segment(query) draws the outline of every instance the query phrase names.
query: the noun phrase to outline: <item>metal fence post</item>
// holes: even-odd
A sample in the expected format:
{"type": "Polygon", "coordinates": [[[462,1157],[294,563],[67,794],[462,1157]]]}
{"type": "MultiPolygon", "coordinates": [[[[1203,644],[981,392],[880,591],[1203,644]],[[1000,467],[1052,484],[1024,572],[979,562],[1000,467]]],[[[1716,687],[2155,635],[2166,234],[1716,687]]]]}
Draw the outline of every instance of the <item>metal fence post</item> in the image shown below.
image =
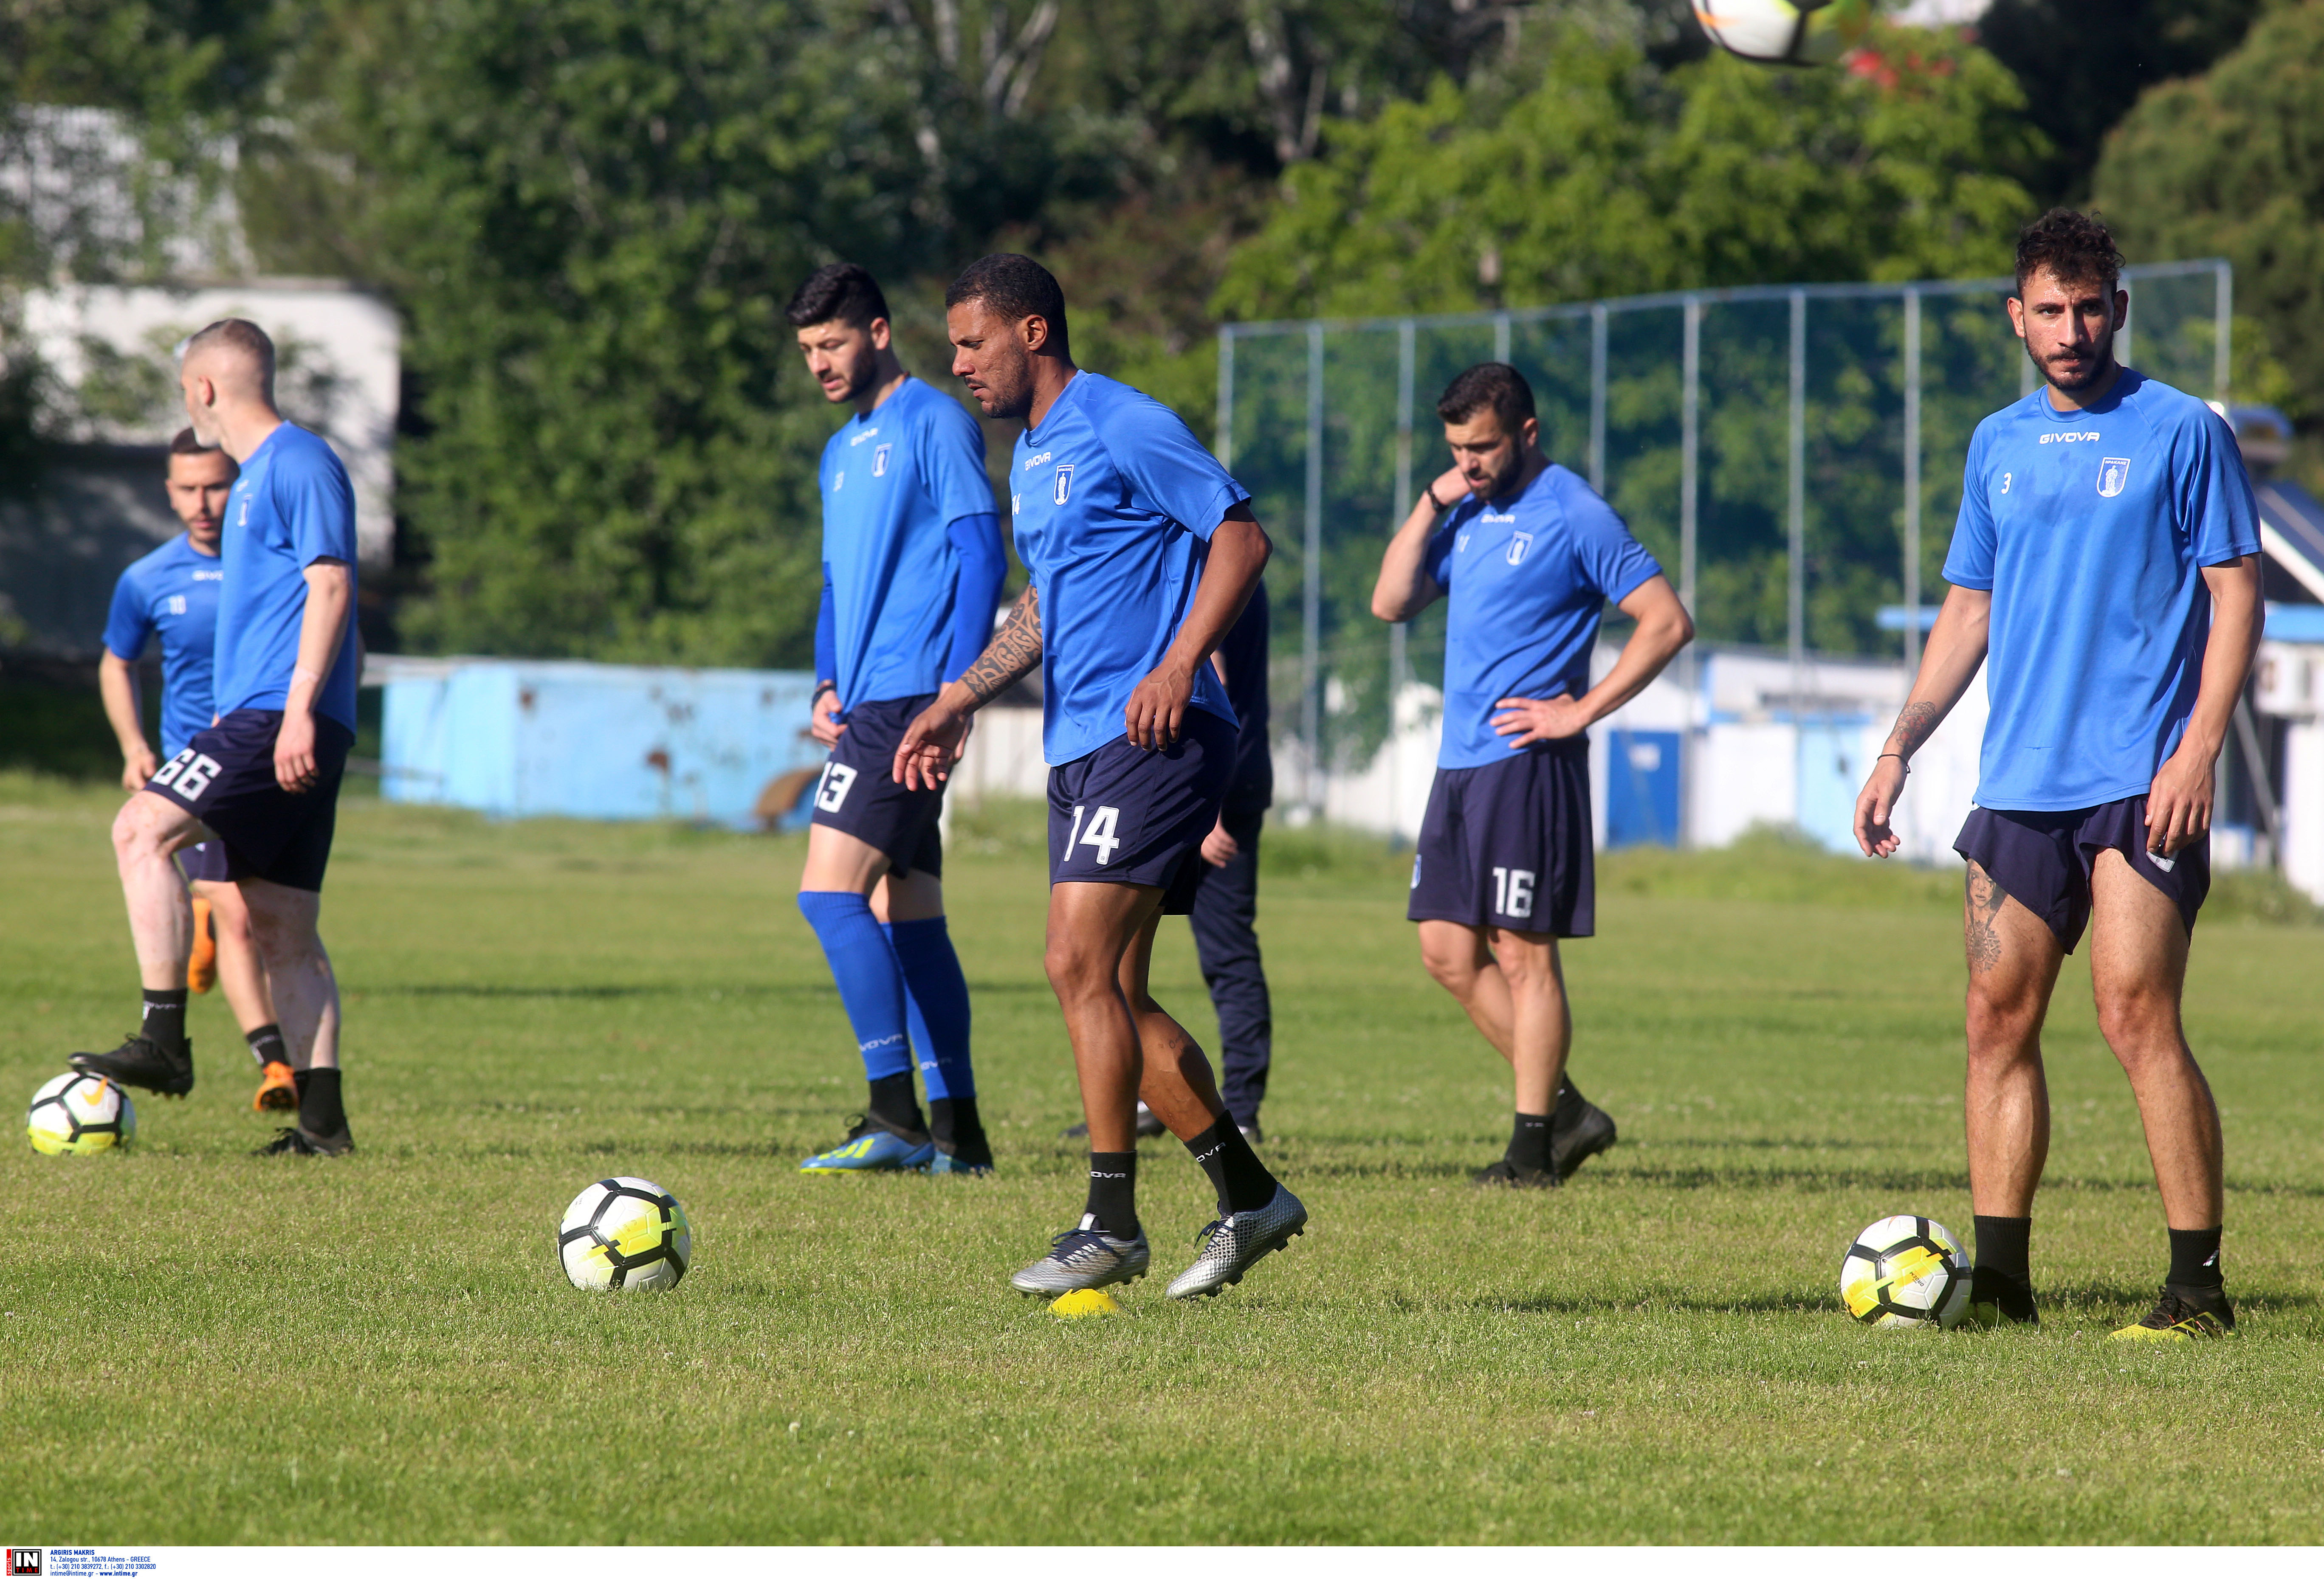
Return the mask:
{"type": "Polygon", "coordinates": [[[2231,383],[2231,351],[2233,312],[2233,266],[2223,261],[2215,270],[2215,337],[2214,367],[2215,398],[2223,405],[2227,402],[2231,383]]]}
{"type": "MultiPolygon", "coordinates": [[[[1689,294],[1683,307],[1679,597],[1691,618],[1695,614],[1697,601],[1700,371],[1702,300],[1689,294]]],[[[1687,711],[1680,738],[1680,808],[1677,834],[1682,848],[1692,847],[1692,810],[1697,730],[1696,702],[1699,680],[1695,643],[1690,642],[1680,653],[1680,684],[1687,711]]]]}
{"type": "MultiPolygon", "coordinates": [[[[1391,508],[1391,533],[1401,527],[1406,514],[1416,502],[1413,487],[1416,362],[1416,325],[1408,317],[1398,324],[1397,435],[1395,500],[1391,508]]],[[[1408,620],[1391,624],[1387,694],[1388,721],[1387,736],[1388,810],[1391,848],[1401,846],[1401,838],[1397,821],[1399,794],[1398,702],[1407,670],[1408,620]]]]}
{"type": "Polygon", "coordinates": [[[1795,719],[1805,691],[1804,607],[1804,473],[1805,371],[1807,299],[1804,290],[1790,291],[1788,482],[1787,646],[1793,675],[1794,709],[1795,719]]]}
{"type": "Polygon", "coordinates": [[[1494,361],[1507,364],[1510,360],[1512,330],[1510,315],[1503,311],[1494,317],[1494,361]]]}
{"type": "Polygon", "coordinates": [[[1235,335],[1231,326],[1222,326],[1218,332],[1219,348],[1218,388],[1214,453],[1222,468],[1231,473],[1233,447],[1232,437],[1235,335]]]}
{"type": "Polygon", "coordinates": [[[1922,519],[1921,442],[1922,433],[1922,299],[1918,289],[1907,289],[1904,298],[1904,555],[1903,586],[1905,609],[1904,658],[1908,675],[1917,671],[1921,644],[1919,616],[1921,601],[1922,519]]]}
{"type": "Polygon", "coordinates": [[[1323,368],[1323,326],[1319,321],[1307,325],[1308,357],[1307,426],[1303,581],[1302,724],[1307,753],[1304,796],[1312,814],[1320,815],[1324,771],[1321,755],[1320,644],[1322,558],[1323,452],[1324,416],[1323,368]]]}
{"type": "Polygon", "coordinates": [[[1607,416],[1608,349],[1609,312],[1603,301],[1591,304],[1591,433],[1588,463],[1591,486],[1602,495],[1605,491],[1605,458],[1607,416]]]}

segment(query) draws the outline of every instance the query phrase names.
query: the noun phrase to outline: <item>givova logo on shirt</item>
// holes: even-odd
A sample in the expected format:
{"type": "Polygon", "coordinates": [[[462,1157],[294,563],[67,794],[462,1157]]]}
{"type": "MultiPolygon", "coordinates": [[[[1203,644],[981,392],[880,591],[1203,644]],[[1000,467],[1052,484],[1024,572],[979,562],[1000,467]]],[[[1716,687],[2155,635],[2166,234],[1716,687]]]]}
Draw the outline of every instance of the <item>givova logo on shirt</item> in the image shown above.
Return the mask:
{"type": "Polygon", "coordinates": [[[2126,487],[2130,462],[2127,458],[2107,457],[2101,461],[2096,489],[2102,497],[2111,498],[2120,495],[2126,487]]]}

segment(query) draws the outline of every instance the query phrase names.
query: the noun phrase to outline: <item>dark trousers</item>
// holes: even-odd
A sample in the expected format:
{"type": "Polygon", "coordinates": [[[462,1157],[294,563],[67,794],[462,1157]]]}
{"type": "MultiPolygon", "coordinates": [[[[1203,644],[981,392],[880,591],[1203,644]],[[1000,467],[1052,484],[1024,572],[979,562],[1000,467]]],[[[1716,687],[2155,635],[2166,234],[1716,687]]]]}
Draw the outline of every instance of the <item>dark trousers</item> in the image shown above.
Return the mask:
{"type": "Polygon", "coordinates": [[[1271,1005],[1259,948],[1254,928],[1262,813],[1230,814],[1225,819],[1227,831],[1238,840],[1239,851],[1224,868],[1205,866],[1188,915],[1201,966],[1219,1020],[1222,1060],[1222,1096],[1239,1127],[1254,1126],[1265,1094],[1271,1059],[1271,1005]]]}

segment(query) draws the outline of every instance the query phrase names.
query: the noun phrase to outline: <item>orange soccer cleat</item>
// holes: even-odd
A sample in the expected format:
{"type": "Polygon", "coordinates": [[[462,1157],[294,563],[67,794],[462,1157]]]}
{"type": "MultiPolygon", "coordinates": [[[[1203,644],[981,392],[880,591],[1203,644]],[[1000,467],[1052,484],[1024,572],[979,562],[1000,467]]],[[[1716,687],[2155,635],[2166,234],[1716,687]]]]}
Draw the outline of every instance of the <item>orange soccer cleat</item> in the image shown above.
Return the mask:
{"type": "Polygon", "coordinates": [[[212,928],[211,909],[208,900],[197,897],[191,900],[193,932],[193,943],[188,968],[188,988],[196,995],[208,994],[217,978],[217,946],[212,928]]]}
{"type": "Polygon", "coordinates": [[[293,1070],[290,1065],[279,1060],[271,1060],[263,1064],[261,1084],[254,1097],[253,1111],[296,1111],[300,1099],[293,1070]]]}

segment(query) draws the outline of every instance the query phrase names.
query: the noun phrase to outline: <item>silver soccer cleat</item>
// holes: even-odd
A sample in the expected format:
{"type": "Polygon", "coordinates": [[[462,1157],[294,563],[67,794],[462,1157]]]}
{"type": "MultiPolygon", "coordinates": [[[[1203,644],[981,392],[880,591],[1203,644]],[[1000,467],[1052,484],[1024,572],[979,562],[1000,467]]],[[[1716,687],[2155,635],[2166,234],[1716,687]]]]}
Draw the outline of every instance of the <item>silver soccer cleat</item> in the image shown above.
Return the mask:
{"type": "Polygon", "coordinates": [[[1094,1219],[1085,1215],[1077,1227],[1057,1236],[1048,1255],[1012,1275],[1011,1287],[1024,1294],[1051,1296],[1130,1281],[1147,1273],[1150,1260],[1149,1247],[1142,1228],[1133,1239],[1119,1239],[1094,1226],[1094,1219]]]}
{"type": "Polygon", "coordinates": [[[1225,1287],[1239,1283],[1247,1271],[1266,1255],[1286,1246],[1290,1239],[1303,1232],[1309,1217],[1305,1208],[1296,1196],[1279,1184],[1274,1196],[1264,1207],[1227,1215],[1204,1230],[1204,1244],[1194,1262],[1169,1285],[1167,1296],[1176,1299],[1218,1293],[1225,1287]]]}

